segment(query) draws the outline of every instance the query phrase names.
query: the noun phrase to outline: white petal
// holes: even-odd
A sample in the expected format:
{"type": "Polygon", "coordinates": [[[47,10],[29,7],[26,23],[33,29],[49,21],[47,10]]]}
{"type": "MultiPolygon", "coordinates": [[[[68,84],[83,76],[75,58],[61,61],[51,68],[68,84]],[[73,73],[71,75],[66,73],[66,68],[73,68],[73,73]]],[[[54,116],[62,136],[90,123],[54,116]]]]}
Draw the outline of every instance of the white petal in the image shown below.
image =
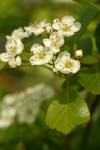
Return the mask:
{"type": "Polygon", "coordinates": [[[32,65],[41,65],[46,64],[52,60],[53,56],[53,55],[52,51],[47,51],[47,53],[45,53],[45,57],[43,58],[39,58],[39,54],[36,54],[32,56],[29,60],[32,65]]]}
{"type": "Polygon", "coordinates": [[[6,38],[8,40],[13,37],[7,35],[6,38]]]}
{"type": "Polygon", "coordinates": [[[29,36],[28,32],[24,32],[23,28],[17,28],[19,29],[15,29],[12,33],[11,36],[16,37],[20,39],[24,38],[29,36]]]}
{"type": "Polygon", "coordinates": [[[68,60],[70,57],[70,53],[68,51],[64,51],[60,53],[59,56],[60,59],[66,57],[67,57],[68,60]]]}
{"type": "Polygon", "coordinates": [[[30,50],[32,52],[35,54],[41,51],[42,49],[43,51],[43,46],[39,44],[33,44],[30,50]]]}
{"type": "Polygon", "coordinates": [[[15,58],[11,58],[13,59],[10,59],[8,63],[11,68],[15,68],[16,66],[16,62],[15,58]]]}
{"type": "Polygon", "coordinates": [[[60,24],[62,23],[53,23],[52,26],[53,29],[58,30],[60,29],[60,24]]]}
{"type": "Polygon", "coordinates": [[[57,47],[60,47],[64,45],[64,39],[62,37],[59,41],[58,43],[57,41],[57,47]]]}
{"type": "Polygon", "coordinates": [[[73,60],[73,64],[74,64],[72,69],[71,72],[73,73],[77,73],[75,72],[79,71],[80,67],[80,62],[77,60],[73,60]]]}
{"type": "Polygon", "coordinates": [[[44,20],[43,20],[38,24],[43,28],[51,25],[51,23],[47,23],[45,18],[44,20]]]}
{"type": "Polygon", "coordinates": [[[80,22],[76,22],[72,25],[71,30],[72,32],[76,32],[80,30],[81,26],[81,23],[80,22]]]}
{"type": "Polygon", "coordinates": [[[4,62],[8,62],[12,57],[7,53],[1,53],[0,56],[0,60],[4,62]]]}
{"type": "Polygon", "coordinates": [[[32,33],[33,27],[31,24],[30,26],[24,27],[25,31],[30,32],[28,33],[32,33]]]}
{"type": "Polygon", "coordinates": [[[57,31],[63,35],[64,36],[69,37],[75,34],[73,33],[75,32],[69,31],[64,32],[63,30],[62,30],[57,31]]]}
{"type": "Polygon", "coordinates": [[[44,29],[42,28],[36,28],[38,29],[34,29],[33,32],[35,36],[37,36],[44,32],[44,29]]]}
{"type": "Polygon", "coordinates": [[[48,39],[43,39],[43,42],[46,47],[50,47],[51,45],[51,41],[48,39]]]}
{"type": "Polygon", "coordinates": [[[21,59],[18,55],[16,58],[16,65],[19,66],[21,65],[21,59]]]}
{"type": "Polygon", "coordinates": [[[69,26],[73,24],[75,20],[72,16],[64,16],[61,21],[63,22],[61,23],[67,24],[69,26]]]}
{"type": "Polygon", "coordinates": [[[52,47],[50,49],[54,54],[58,54],[56,53],[60,52],[60,48],[52,47]]]}

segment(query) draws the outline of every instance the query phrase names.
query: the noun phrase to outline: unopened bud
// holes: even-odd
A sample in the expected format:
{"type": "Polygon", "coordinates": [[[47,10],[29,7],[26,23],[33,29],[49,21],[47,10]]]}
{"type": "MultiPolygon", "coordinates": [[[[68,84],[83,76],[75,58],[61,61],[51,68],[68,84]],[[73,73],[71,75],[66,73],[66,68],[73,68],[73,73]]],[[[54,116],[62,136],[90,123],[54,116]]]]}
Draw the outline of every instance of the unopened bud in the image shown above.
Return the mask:
{"type": "Polygon", "coordinates": [[[53,28],[51,26],[47,26],[46,28],[46,32],[50,34],[52,31],[53,33],[53,28]]]}
{"type": "Polygon", "coordinates": [[[75,55],[76,58],[80,58],[83,57],[83,51],[81,50],[76,50],[74,55],[75,55]]]}
{"type": "Polygon", "coordinates": [[[53,68],[53,73],[56,75],[60,74],[59,73],[57,69],[55,68],[53,68]]]}
{"type": "Polygon", "coordinates": [[[57,18],[52,21],[55,23],[56,23],[60,22],[58,18],[57,18]]]}

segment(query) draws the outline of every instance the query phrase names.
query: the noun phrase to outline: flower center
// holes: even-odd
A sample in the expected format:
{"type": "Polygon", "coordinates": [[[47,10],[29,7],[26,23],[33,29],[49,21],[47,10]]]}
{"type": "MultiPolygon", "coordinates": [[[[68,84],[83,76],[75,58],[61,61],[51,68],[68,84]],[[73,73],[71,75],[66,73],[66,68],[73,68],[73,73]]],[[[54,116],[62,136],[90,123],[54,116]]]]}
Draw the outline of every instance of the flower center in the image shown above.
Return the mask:
{"type": "Polygon", "coordinates": [[[16,53],[16,47],[12,47],[10,48],[11,52],[12,53],[16,53]]]}
{"type": "Polygon", "coordinates": [[[73,67],[73,63],[69,60],[65,63],[65,67],[70,69],[71,68],[73,67]]]}
{"type": "Polygon", "coordinates": [[[66,32],[69,31],[70,27],[66,24],[63,24],[62,29],[62,30],[66,32]]]}
{"type": "Polygon", "coordinates": [[[38,53],[39,60],[40,59],[44,59],[46,54],[44,54],[46,53],[42,51],[38,53]]]}

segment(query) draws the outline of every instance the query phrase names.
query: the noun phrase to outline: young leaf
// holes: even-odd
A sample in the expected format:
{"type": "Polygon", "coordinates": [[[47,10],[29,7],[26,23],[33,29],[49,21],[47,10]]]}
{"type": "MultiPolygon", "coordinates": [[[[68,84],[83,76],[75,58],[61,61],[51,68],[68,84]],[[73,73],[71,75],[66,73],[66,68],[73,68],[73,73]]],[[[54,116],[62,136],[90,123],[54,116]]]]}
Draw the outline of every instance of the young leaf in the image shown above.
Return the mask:
{"type": "Polygon", "coordinates": [[[52,129],[57,129],[55,130],[60,131],[65,134],[66,134],[70,133],[73,128],[75,128],[75,126],[83,123],[89,121],[90,117],[90,114],[87,106],[85,102],[77,92],[71,89],[67,89],[67,90],[62,91],[55,100],[52,101],[48,109],[46,117],[46,122],[48,126],[52,129]]]}
{"type": "Polygon", "coordinates": [[[94,94],[100,94],[100,64],[95,64],[97,65],[94,65],[86,70],[85,71],[85,72],[80,73],[79,76],[79,83],[89,91],[93,93],[94,94]]]}

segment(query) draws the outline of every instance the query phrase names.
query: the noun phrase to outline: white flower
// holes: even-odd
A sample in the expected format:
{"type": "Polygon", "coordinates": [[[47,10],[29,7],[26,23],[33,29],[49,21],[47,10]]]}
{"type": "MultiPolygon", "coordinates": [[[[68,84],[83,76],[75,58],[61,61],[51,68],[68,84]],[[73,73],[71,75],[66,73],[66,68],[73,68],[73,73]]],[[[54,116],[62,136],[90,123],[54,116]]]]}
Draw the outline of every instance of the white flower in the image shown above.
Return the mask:
{"type": "Polygon", "coordinates": [[[81,58],[83,55],[83,51],[81,50],[76,50],[74,55],[75,55],[76,58],[81,58]]]}
{"type": "Polygon", "coordinates": [[[6,47],[6,52],[5,53],[1,53],[0,56],[0,60],[4,62],[8,62],[9,66],[13,68],[14,68],[21,65],[21,58],[18,56],[17,55],[21,54],[24,48],[24,46],[20,39],[16,37],[8,37],[8,40],[5,47],[6,47]]]}
{"type": "Polygon", "coordinates": [[[21,65],[21,58],[19,56],[15,57],[14,57],[7,53],[1,53],[0,56],[0,60],[4,62],[8,62],[9,66],[12,68],[14,68],[21,65]]]}
{"type": "Polygon", "coordinates": [[[16,94],[8,94],[4,96],[3,100],[3,104],[8,106],[12,106],[15,105],[17,96],[16,94]]]}
{"type": "Polygon", "coordinates": [[[42,65],[47,63],[51,61],[53,57],[53,55],[52,51],[48,50],[50,49],[46,47],[41,46],[43,45],[38,44],[34,44],[31,49],[31,51],[32,51],[34,55],[29,59],[31,60],[29,60],[32,65],[42,65]]]}
{"type": "Polygon", "coordinates": [[[11,36],[6,36],[8,40],[13,37],[15,37],[21,39],[22,39],[29,36],[28,32],[26,32],[22,29],[24,28],[17,28],[19,29],[15,29],[12,33],[11,36]]]}
{"type": "Polygon", "coordinates": [[[80,68],[80,62],[77,60],[72,59],[70,58],[70,54],[66,51],[62,52],[61,52],[58,57],[56,61],[54,62],[55,66],[55,69],[62,73],[67,74],[72,73],[76,73],[80,68]]]}
{"type": "Polygon", "coordinates": [[[32,124],[34,122],[39,111],[38,105],[37,107],[34,103],[32,103],[29,102],[25,104],[20,107],[19,106],[18,115],[18,121],[21,123],[25,123],[32,124]]]}
{"type": "Polygon", "coordinates": [[[50,25],[50,23],[46,23],[46,20],[41,20],[43,21],[37,22],[35,23],[30,25],[30,26],[24,28],[26,31],[27,32],[31,35],[33,33],[35,33],[33,34],[37,36],[44,32],[46,27],[50,25]]]}
{"type": "Polygon", "coordinates": [[[37,95],[39,93],[39,96],[42,101],[52,98],[54,95],[54,90],[50,87],[45,85],[45,84],[41,84],[37,86],[39,87],[41,85],[39,92],[37,91],[37,95]]]}
{"type": "Polygon", "coordinates": [[[25,91],[27,97],[31,97],[32,101],[34,101],[34,103],[35,103],[39,104],[37,105],[40,106],[42,102],[53,97],[54,95],[54,91],[51,87],[44,84],[39,84],[33,87],[34,88],[30,87],[32,88],[27,88],[25,91]]]}
{"type": "Polygon", "coordinates": [[[12,107],[4,107],[1,109],[0,116],[0,128],[5,128],[9,126],[13,123],[14,118],[16,114],[16,109],[12,107]]]}
{"type": "Polygon", "coordinates": [[[9,38],[5,46],[6,48],[6,52],[10,55],[14,57],[15,56],[21,54],[24,48],[24,46],[20,39],[15,37],[11,37],[13,38],[9,38]]]}
{"type": "Polygon", "coordinates": [[[71,16],[64,16],[61,21],[60,23],[60,21],[56,22],[54,22],[52,26],[54,28],[52,29],[58,30],[58,32],[67,37],[69,37],[73,35],[74,35],[74,33],[80,30],[81,26],[80,22],[75,22],[75,19],[71,16]]]}
{"type": "Polygon", "coordinates": [[[51,51],[55,54],[59,52],[60,51],[60,47],[64,44],[64,39],[62,35],[63,34],[61,34],[57,32],[54,32],[50,34],[50,39],[44,39],[43,42],[45,46],[50,48],[51,51]]]}
{"type": "Polygon", "coordinates": [[[8,118],[6,119],[10,118],[11,119],[15,117],[16,113],[16,109],[13,107],[4,107],[1,111],[1,117],[4,118],[8,118]]]}
{"type": "Polygon", "coordinates": [[[18,55],[16,58],[13,58],[8,61],[9,66],[12,68],[14,68],[21,65],[21,59],[18,55]]]}

